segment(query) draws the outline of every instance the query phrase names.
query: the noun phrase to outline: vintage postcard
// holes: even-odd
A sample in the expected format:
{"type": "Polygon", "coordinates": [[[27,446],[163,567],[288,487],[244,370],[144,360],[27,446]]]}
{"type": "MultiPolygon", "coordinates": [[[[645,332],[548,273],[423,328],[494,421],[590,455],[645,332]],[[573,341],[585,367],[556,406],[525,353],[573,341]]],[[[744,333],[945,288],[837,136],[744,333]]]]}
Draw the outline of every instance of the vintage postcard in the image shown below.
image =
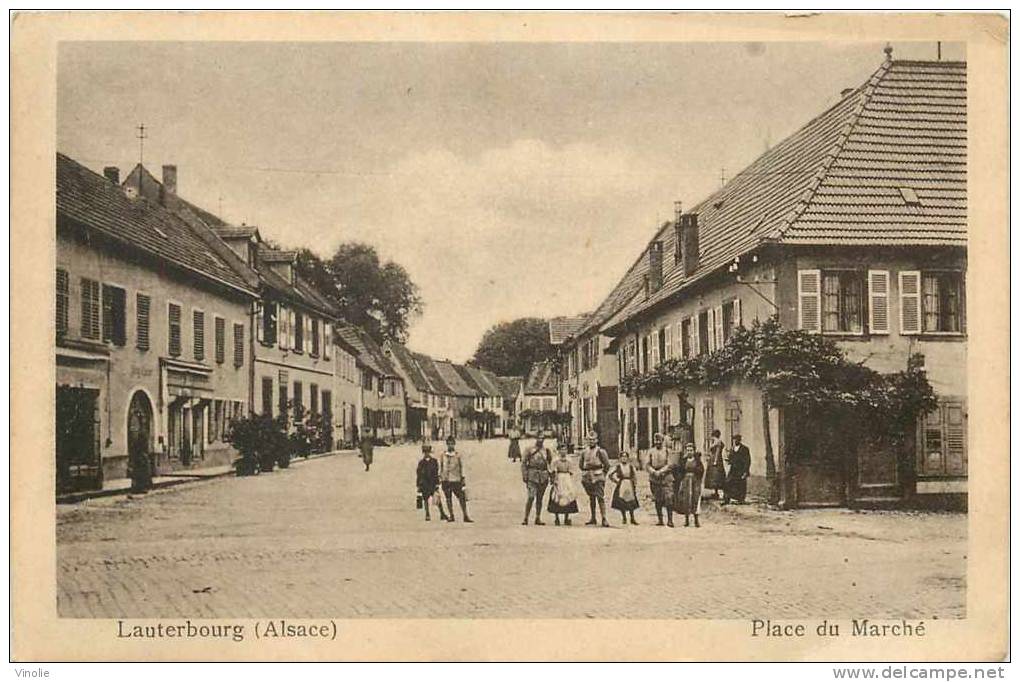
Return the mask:
{"type": "Polygon", "coordinates": [[[1008,535],[1008,20],[1001,15],[553,13],[97,13],[19,13],[12,18],[12,323],[18,331],[12,357],[12,631],[14,660],[656,660],[1001,661],[1007,654],[1008,535]]]}

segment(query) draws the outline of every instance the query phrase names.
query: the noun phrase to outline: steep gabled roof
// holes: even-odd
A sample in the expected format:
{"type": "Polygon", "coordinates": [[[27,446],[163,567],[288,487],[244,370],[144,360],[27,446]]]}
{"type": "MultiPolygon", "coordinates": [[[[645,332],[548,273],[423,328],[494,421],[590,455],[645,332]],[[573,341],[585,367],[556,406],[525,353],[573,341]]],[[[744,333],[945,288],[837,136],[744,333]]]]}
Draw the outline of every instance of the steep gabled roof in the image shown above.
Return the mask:
{"type": "MultiPolygon", "coordinates": [[[[257,228],[249,226],[231,226],[219,217],[199,207],[176,194],[167,192],[162,184],[142,164],[137,164],[122,184],[122,187],[135,187],[139,189],[139,193],[150,201],[159,203],[186,221],[211,250],[215,251],[220,258],[229,264],[230,268],[251,286],[258,284],[269,287],[284,297],[331,317],[339,317],[339,312],[332,303],[309,283],[297,276],[293,284],[266,267],[253,269],[237,256],[222,240],[226,238],[245,237],[254,237],[261,240],[257,228]]],[[[297,252],[278,251],[259,243],[259,257],[267,262],[292,259],[297,252]]]]}
{"type": "Polygon", "coordinates": [[[434,364],[436,368],[443,380],[455,396],[476,396],[480,394],[478,390],[469,385],[457,370],[451,362],[445,361],[435,360],[434,364]]]}
{"type": "Polygon", "coordinates": [[[550,360],[545,362],[535,363],[531,368],[525,382],[524,394],[552,394],[554,395],[558,393],[558,380],[554,365],[550,360]]]}
{"type": "Polygon", "coordinates": [[[430,357],[426,355],[417,353],[412,354],[429,385],[429,392],[439,395],[454,395],[453,389],[446,383],[436,366],[435,361],[430,357]]]}
{"type": "Polygon", "coordinates": [[[485,394],[491,396],[501,396],[502,392],[495,374],[489,371],[472,367],[468,367],[469,372],[475,377],[477,383],[485,394]]]}
{"type": "Polygon", "coordinates": [[[401,344],[392,341],[388,341],[385,346],[393,355],[398,365],[405,370],[408,378],[416,390],[425,392],[430,390],[429,384],[411,351],[401,344]]]}
{"type": "Polygon", "coordinates": [[[337,334],[347,343],[358,350],[358,361],[381,376],[396,378],[401,378],[376,342],[372,339],[368,333],[358,327],[347,324],[341,324],[337,326],[337,334]]]}
{"type": "Polygon", "coordinates": [[[663,285],[646,297],[643,293],[644,277],[649,271],[647,247],[585,325],[584,332],[597,327],[611,326],[640,313],[766,243],[839,245],[966,245],[966,63],[894,61],[884,63],[868,81],[770,150],[690,211],[699,215],[699,256],[696,271],[685,277],[681,263],[675,263],[676,231],[673,222],[663,225],[652,239],[663,242],[663,285]]]}
{"type": "Polygon", "coordinates": [[[581,315],[556,317],[549,320],[550,343],[555,346],[559,346],[567,340],[575,335],[581,328],[592,313],[588,313],[581,315]]]}
{"type": "Polygon", "coordinates": [[[496,378],[504,399],[509,400],[514,400],[518,395],[524,382],[524,377],[506,376],[497,376],[496,378]]]}
{"type": "Polygon", "coordinates": [[[225,260],[204,242],[183,219],[154,202],[143,197],[129,198],[120,187],[59,152],[56,156],[56,207],[58,215],[94,230],[117,242],[146,253],[203,278],[233,288],[251,296],[254,292],[244,278],[232,269],[225,260]]]}

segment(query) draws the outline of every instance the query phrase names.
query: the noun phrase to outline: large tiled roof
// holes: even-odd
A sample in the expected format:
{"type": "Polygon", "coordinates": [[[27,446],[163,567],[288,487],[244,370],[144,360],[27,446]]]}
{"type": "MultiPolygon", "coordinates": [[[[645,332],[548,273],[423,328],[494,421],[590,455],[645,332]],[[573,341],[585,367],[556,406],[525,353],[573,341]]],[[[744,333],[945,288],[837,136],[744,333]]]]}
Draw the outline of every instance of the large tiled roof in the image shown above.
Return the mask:
{"type": "Polygon", "coordinates": [[[481,386],[484,392],[490,396],[502,396],[502,390],[495,374],[490,371],[469,367],[472,375],[477,377],[477,381],[481,386]]]}
{"type": "Polygon", "coordinates": [[[501,392],[497,385],[487,377],[483,371],[473,367],[461,365],[454,365],[454,367],[468,385],[475,389],[479,395],[490,396],[500,396],[501,392]]]}
{"type": "Polygon", "coordinates": [[[391,352],[395,359],[397,364],[407,373],[407,377],[416,390],[421,391],[430,391],[430,387],[428,382],[412,353],[404,345],[391,341],[386,344],[386,348],[391,352]]]}
{"type": "Polygon", "coordinates": [[[461,396],[475,396],[481,393],[469,384],[456,369],[453,364],[448,361],[435,360],[434,364],[437,370],[446,384],[452,391],[452,395],[461,396]]]}
{"type": "Polygon", "coordinates": [[[183,219],[154,202],[143,197],[129,198],[120,187],[59,152],[56,156],[56,206],[58,214],[99,232],[111,239],[154,256],[207,279],[253,294],[248,284],[225,260],[205,243],[183,219]]]}
{"type": "Polygon", "coordinates": [[[358,361],[378,374],[386,377],[401,378],[376,342],[370,337],[368,333],[358,327],[347,324],[342,324],[337,326],[337,333],[344,342],[357,349],[358,353],[358,361]]]}
{"type": "Polygon", "coordinates": [[[556,317],[549,320],[549,325],[550,343],[555,346],[561,345],[565,341],[574,336],[583,325],[590,315],[588,312],[587,314],[575,316],[566,316],[556,317]]]}
{"type": "MultiPolygon", "coordinates": [[[[137,164],[122,184],[122,187],[138,187],[140,193],[151,201],[159,202],[188,222],[210,249],[214,251],[242,278],[252,282],[252,273],[258,279],[258,283],[269,287],[290,300],[332,317],[339,317],[339,312],[332,303],[307,282],[296,276],[293,284],[266,267],[253,270],[224,244],[221,239],[235,237],[259,237],[257,228],[250,226],[232,226],[219,217],[175,194],[166,192],[165,187],[142,164],[137,164]],[[215,239],[219,244],[210,243],[215,239]]],[[[259,245],[259,258],[268,261],[293,259],[297,252],[273,250],[264,244],[259,245]]]]}
{"type": "Polygon", "coordinates": [[[515,399],[519,393],[524,381],[524,377],[504,376],[497,376],[496,378],[504,399],[511,400],[515,399]]]}
{"type": "Polygon", "coordinates": [[[429,356],[418,353],[412,353],[412,354],[429,385],[429,391],[438,395],[455,395],[450,386],[446,383],[439,371],[434,360],[429,356]]]}
{"type": "Polygon", "coordinates": [[[653,306],[764,243],[842,245],[966,246],[966,63],[893,61],[884,63],[868,81],[766,153],[721,188],[689,211],[698,214],[700,248],[697,270],[688,277],[674,258],[676,235],[673,222],[662,225],[653,238],[663,242],[663,286],[646,298],[642,293],[645,274],[649,272],[647,247],[585,325],[584,331],[616,324],[653,306]],[[907,201],[913,193],[919,202],[907,201]]]}
{"type": "Polygon", "coordinates": [[[554,394],[558,393],[558,378],[553,363],[549,361],[537,363],[532,366],[526,379],[524,391],[527,394],[554,394]]]}

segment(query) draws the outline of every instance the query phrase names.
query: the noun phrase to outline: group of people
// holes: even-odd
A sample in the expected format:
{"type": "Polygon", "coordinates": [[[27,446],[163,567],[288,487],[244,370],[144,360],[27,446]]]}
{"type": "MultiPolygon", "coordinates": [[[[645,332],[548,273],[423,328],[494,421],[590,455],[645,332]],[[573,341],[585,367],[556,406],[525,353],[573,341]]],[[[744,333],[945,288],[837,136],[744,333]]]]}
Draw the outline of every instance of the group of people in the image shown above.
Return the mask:
{"type": "MultiPolygon", "coordinates": [[[[707,467],[693,443],[687,443],[679,451],[661,434],[655,435],[646,461],[651,497],[656,509],[657,525],[674,527],[673,513],[682,514],[688,527],[693,516],[695,528],[700,527],[702,488],[723,492],[723,504],[744,502],[750,466],[750,453],[739,435],[733,435],[733,445],[725,457],[726,448],[717,429],[710,437],[707,467]]],[[[534,446],[521,454],[519,430],[510,431],[508,458],[513,462],[520,461],[522,480],[527,491],[522,525],[529,525],[534,509],[534,525],[542,525],[543,502],[548,489],[547,512],[553,514],[555,525],[572,525],[571,515],[580,512],[573,467],[564,449],[555,453],[545,445],[544,433],[537,434],[534,446]]],[[[625,450],[613,465],[605,450],[599,447],[597,433],[590,432],[578,459],[581,486],[588,499],[589,518],[585,525],[609,527],[606,515],[606,482],[614,485],[610,507],[620,512],[622,524],[639,525],[633,513],[640,505],[637,490],[637,468],[625,450]]],[[[438,460],[432,456],[432,445],[427,442],[422,445],[422,457],[417,466],[418,506],[424,510],[426,520],[430,520],[433,500],[443,520],[454,522],[453,497],[458,498],[464,522],[471,522],[468,512],[462,459],[456,450],[456,439],[451,435],[446,441],[447,449],[438,460]],[[438,493],[441,489],[446,500],[445,510],[438,493]]]]}

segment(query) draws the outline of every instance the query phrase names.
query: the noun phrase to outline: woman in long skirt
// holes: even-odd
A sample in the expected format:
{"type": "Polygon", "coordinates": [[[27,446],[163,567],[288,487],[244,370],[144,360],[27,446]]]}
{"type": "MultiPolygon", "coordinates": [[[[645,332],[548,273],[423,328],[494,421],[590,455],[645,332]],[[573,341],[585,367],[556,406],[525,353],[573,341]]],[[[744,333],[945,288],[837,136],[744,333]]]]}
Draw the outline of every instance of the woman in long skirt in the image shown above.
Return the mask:
{"type": "Polygon", "coordinates": [[[520,439],[521,435],[520,430],[515,426],[511,428],[508,435],[509,439],[508,458],[512,463],[520,460],[522,456],[520,445],[520,439]]]}
{"type": "Polygon", "coordinates": [[[555,516],[555,525],[560,525],[560,514],[564,514],[564,525],[571,525],[570,513],[578,513],[577,496],[573,481],[573,475],[570,464],[565,451],[561,451],[557,458],[553,460],[550,466],[550,470],[552,481],[552,490],[549,498],[547,510],[555,516]]]}
{"type": "Polygon", "coordinates": [[[726,446],[721,439],[721,432],[717,429],[712,431],[709,443],[709,451],[707,457],[707,463],[704,488],[713,490],[715,499],[719,497],[719,491],[726,487],[726,473],[723,454],[726,446]]]}
{"type": "Polygon", "coordinates": [[[628,512],[631,525],[638,525],[635,519],[633,511],[639,507],[636,491],[636,470],[630,462],[629,453],[625,452],[621,453],[619,461],[607,476],[615,485],[611,506],[621,512],[622,522],[626,526],[628,512]]]}
{"type": "Polygon", "coordinates": [[[694,516],[695,527],[700,527],[699,518],[702,489],[702,481],[705,473],[705,469],[700,453],[696,452],[693,443],[688,443],[685,447],[685,456],[679,466],[682,476],[678,497],[676,501],[677,506],[676,511],[685,516],[685,526],[690,526],[690,515],[694,516]]]}

